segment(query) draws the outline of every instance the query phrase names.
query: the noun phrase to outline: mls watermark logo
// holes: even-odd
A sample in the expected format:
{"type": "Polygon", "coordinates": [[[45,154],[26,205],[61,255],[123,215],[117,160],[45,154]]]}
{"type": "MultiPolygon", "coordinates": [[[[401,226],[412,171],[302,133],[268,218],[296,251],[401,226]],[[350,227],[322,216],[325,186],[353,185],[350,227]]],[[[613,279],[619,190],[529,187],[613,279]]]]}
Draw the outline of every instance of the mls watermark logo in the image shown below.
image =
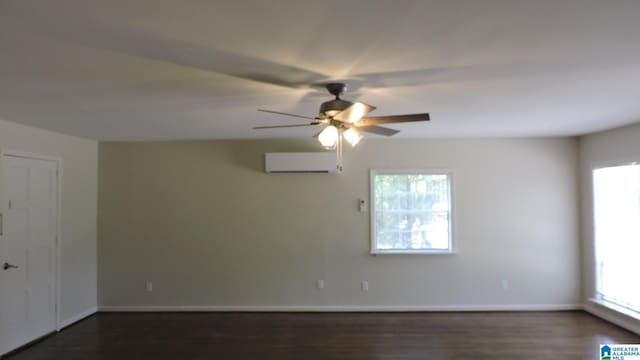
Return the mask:
{"type": "Polygon", "coordinates": [[[610,345],[604,344],[606,345],[600,345],[600,360],[640,360],[640,344],[624,344],[610,345]]]}

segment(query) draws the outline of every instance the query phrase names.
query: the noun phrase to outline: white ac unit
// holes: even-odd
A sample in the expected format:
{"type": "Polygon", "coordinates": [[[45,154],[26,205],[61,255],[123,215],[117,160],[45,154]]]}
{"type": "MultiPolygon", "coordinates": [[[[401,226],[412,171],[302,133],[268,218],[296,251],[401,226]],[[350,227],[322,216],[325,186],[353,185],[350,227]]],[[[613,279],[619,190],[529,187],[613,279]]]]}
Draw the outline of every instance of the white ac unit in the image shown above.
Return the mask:
{"type": "Polygon", "coordinates": [[[335,152],[330,151],[324,152],[299,152],[265,153],[265,173],[339,173],[337,165],[337,156],[335,152]]]}

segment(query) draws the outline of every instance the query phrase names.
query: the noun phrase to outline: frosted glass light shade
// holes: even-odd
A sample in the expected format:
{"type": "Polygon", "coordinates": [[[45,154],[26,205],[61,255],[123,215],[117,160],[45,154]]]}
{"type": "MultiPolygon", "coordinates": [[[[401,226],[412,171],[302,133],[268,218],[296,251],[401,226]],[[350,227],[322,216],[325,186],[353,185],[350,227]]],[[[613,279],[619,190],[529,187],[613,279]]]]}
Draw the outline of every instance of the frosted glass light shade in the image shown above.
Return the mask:
{"type": "Polygon", "coordinates": [[[326,148],[331,148],[335,147],[338,140],[339,135],[338,130],[335,126],[331,125],[325,128],[318,136],[319,142],[326,148]]]}
{"type": "Polygon", "coordinates": [[[362,137],[355,129],[351,128],[349,128],[343,133],[344,139],[348,142],[353,146],[357,145],[362,138],[362,137]]]}

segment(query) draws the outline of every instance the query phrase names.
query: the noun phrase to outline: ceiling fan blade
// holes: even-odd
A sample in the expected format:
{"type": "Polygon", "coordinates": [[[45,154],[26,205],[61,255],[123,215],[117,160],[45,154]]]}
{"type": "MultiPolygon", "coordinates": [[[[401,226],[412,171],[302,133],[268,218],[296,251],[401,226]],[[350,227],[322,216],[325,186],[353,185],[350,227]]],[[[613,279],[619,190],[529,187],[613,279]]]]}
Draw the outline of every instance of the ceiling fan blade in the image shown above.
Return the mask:
{"type": "Polygon", "coordinates": [[[361,119],[365,115],[370,112],[376,109],[376,107],[367,104],[356,102],[350,106],[339,113],[333,117],[333,119],[341,121],[350,123],[354,123],[361,119]]]}
{"type": "Polygon", "coordinates": [[[394,115],[388,116],[372,117],[362,118],[356,123],[357,127],[391,123],[415,122],[424,121],[429,121],[430,117],[428,113],[422,113],[420,114],[394,115]]]}
{"type": "Polygon", "coordinates": [[[428,69],[416,69],[392,71],[384,72],[359,74],[355,75],[363,83],[368,87],[373,88],[388,88],[397,87],[420,86],[428,84],[447,68],[430,68],[428,69]]]}
{"type": "Polygon", "coordinates": [[[282,115],[295,117],[314,120],[319,120],[319,118],[310,117],[301,115],[294,114],[281,112],[268,110],[262,109],[258,109],[258,111],[263,112],[272,113],[282,115]]]}
{"type": "Polygon", "coordinates": [[[430,84],[460,82],[476,82],[486,80],[492,80],[504,78],[507,76],[511,77],[515,74],[520,74],[524,76],[530,76],[538,74],[542,74],[549,75],[550,67],[548,64],[518,61],[518,62],[508,61],[510,62],[482,63],[454,66],[447,66],[418,69],[410,69],[372,73],[353,74],[369,88],[385,88],[419,86],[424,86],[430,84]]]}
{"type": "Polygon", "coordinates": [[[281,125],[267,126],[263,126],[253,127],[253,129],[264,129],[279,128],[298,127],[313,126],[317,126],[321,124],[320,122],[311,122],[313,123],[303,124],[281,125]]]}
{"type": "Polygon", "coordinates": [[[357,126],[357,130],[359,131],[366,132],[379,135],[388,136],[392,136],[401,131],[393,129],[392,129],[384,127],[372,125],[368,125],[370,126],[357,126]]]}
{"type": "Polygon", "coordinates": [[[186,67],[223,74],[242,79],[291,88],[308,88],[309,84],[326,80],[327,76],[298,66],[270,61],[263,58],[246,55],[182,40],[133,27],[114,26],[82,18],[74,18],[58,12],[52,13],[39,7],[26,5],[13,7],[15,16],[32,19],[38,30],[56,39],[71,43],[164,62],[186,67]]]}

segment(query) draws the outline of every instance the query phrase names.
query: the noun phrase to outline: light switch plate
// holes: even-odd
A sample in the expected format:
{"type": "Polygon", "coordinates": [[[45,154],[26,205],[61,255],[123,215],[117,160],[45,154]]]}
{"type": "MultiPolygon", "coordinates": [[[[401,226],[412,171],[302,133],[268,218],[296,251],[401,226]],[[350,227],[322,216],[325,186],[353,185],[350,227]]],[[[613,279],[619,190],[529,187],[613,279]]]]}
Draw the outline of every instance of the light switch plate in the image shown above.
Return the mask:
{"type": "Polygon", "coordinates": [[[367,212],[366,200],[361,198],[361,199],[358,200],[359,208],[359,212],[367,212]]]}
{"type": "Polygon", "coordinates": [[[365,292],[369,290],[369,285],[368,281],[364,280],[365,281],[362,281],[361,287],[362,291],[366,291],[365,292]]]}

